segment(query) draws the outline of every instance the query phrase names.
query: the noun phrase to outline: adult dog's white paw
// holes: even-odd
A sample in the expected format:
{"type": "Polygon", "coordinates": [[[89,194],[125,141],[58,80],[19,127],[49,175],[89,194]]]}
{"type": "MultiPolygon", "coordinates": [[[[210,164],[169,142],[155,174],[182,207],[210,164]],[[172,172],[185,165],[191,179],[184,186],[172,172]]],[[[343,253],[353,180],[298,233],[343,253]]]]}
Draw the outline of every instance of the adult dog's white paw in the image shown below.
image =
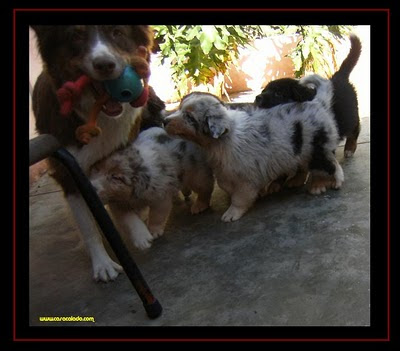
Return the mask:
{"type": "Polygon", "coordinates": [[[246,212],[246,209],[236,207],[231,205],[221,218],[223,222],[230,222],[235,221],[242,217],[245,212],[246,212]]]}
{"type": "Polygon", "coordinates": [[[93,276],[94,280],[99,281],[107,282],[111,280],[115,280],[121,271],[123,273],[123,268],[118,264],[108,257],[104,257],[98,258],[93,260],[93,271],[94,275],[93,276]]]}

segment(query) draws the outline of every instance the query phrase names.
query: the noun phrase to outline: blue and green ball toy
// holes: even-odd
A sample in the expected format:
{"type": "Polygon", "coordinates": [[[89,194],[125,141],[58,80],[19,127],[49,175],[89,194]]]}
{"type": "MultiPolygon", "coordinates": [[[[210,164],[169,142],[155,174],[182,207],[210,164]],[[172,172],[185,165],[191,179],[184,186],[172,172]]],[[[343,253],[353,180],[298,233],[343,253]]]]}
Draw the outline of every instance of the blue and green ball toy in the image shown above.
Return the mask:
{"type": "Polygon", "coordinates": [[[107,80],[103,82],[106,92],[114,99],[120,102],[132,102],[136,100],[140,97],[143,92],[144,88],[141,79],[132,66],[127,66],[119,78],[111,80],[107,80]]]}
{"type": "MultiPolygon", "coordinates": [[[[75,133],[77,140],[86,145],[90,141],[93,136],[97,136],[101,132],[99,127],[96,124],[97,117],[105,103],[111,98],[119,102],[127,102],[133,107],[139,107],[145,105],[149,96],[149,92],[147,84],[143,84],[141,78],[137,73],[132,66],[127,66],[121,75],[117,79],[104,81],[103,84],[105,89],[105,93],[97,99],[89,113],[88,121],[84,124],[78,127],[75,133]]],[[[60,114],[65,117],[72,112],[74,104],[80,97],[85,87],[91,82],[91,78],[86,75],[83,75],[73,82],[71,81],[66,82],[57,92],[57,96],[60,104],[60,114]]]]}

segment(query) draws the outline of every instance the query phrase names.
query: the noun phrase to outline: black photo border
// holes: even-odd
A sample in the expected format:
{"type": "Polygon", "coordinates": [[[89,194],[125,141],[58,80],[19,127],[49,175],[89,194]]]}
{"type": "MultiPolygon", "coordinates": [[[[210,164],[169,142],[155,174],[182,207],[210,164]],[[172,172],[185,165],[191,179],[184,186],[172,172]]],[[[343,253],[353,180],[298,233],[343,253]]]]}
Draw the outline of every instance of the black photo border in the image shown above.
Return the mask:
{"type": "Polygon", "coordinates": [[[241,9],[187,9],[77,8],[51,9],[13,8],[12,13],[12,53],[13,59],[12,80],[13,84],[12,99],[12,142],[13,180],[12,195],[13,199],[12,218],[12,341],[17,342],[30,342],[117,341],[144,342],[148,341],[203,342],[215,341],[246,342],[345,342],[387,342],[391,340],[390,249],[391,236],[390,223],[390,29],[391,10],[387,8],[355,8],[351,9],[339,8],[322,9],[314,8],[301,9],[297,8],[279,9],[275,8],[241,9]],[[29,254],[29,198],[28,164],[29,140],[29,107],[27,97],[29,80],[28,29],[30,24],[72,24],[92,24],[122,23],[143,24],[325,24],[371,25],[371,67],[380,67],[371,71],[371,325],[367,327],[134,327],[33,327],[29,326],[28,292],[29,272],[28,260],[29,254]],[[141,338],[131,338],[133,328],[136,334],[141,338]]]}

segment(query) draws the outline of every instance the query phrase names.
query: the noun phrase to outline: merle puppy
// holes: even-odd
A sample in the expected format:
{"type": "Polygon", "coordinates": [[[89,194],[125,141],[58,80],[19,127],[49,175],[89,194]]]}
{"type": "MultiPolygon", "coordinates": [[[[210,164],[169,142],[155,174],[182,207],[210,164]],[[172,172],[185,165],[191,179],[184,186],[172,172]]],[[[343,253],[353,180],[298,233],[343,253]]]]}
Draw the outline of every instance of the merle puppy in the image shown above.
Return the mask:
{"type": "MultiPolygon", "coordinates": [[[[333,92],[332,108],[338,128],[339,135],[341,139],[347,138],[344,150],[345,157],[351,157],[354,153],[357,147],[357,141],[360,130],[360,120],[358,112],[358,100],[356,90],[349,80],[349,76],[359,59],[361,52],[361,41],[355,34],[350,35],[351,48],[349,53],[337,72],[325,83],[329,85],[333,92]]],[[[316,89],[322,82],[321,78],[315,75],[300,79],[284,78],[270,82],[264,89],[261,94],[257,96],[254,102],[255,105],[262,108],[270,108],[274,106],[291,102],[301,102],[313,100],[316,94],[316,89]]],[[[321,102],[329,105],[329,101],[321,102]]]]}
{"type": "Polygon", "coordinates": [[[223,215],[221,220],[228,222],[237,220],[247,212],[259,195],[267,192],[272,182],[284,174],[290,176],[296,174],[299,167],[309,170],[311,174],[310,189],[311,194],[321,194],[329,188],[339,189],[344,181],[343,171],[333,154],[339,140],[331,106],[319,103],[320,99],[331,100],[331,90],[318,89],[316,98],[309,102],[279,105],[270,109],[261,109],[255,107],[251,110],[229,109],[214,95],[203,93],[192,93],[183,98],[178,110],[169,115],[165,119],[167,133],[192,141],[201,146],[208,157],[208,161],[214,173],[219,186],[230,195],[231,205],[223,215]]]}
{"type": "Polygon", "coordinates": [[[153,240],[163,234],[166,222],[173,206],[173,197],[180,191],[194,191],[198,197],[191,207],[191,214],[200,213],[209,207],[214,184],[212,172],[205,159],[205,155],[199,147],[193,143],[181,139],[169,137],[163,128],[153,127],[140,133],[137,139],[125,148],[116,151],[106,158],[95,164],[91,171],[90,178],[102,201],[107,204],[120,203],[124,206],[129,206],[139,215],[130,222],[118,223],[120,231],[130,237],[135,246],[141,249],[149,248],[153,240]],[[149,212],[146,226],[139,216],[141,211],[148,208],[149,212]],[[130,230],[132,226],[136,227],[134,231],[130,230]]]}

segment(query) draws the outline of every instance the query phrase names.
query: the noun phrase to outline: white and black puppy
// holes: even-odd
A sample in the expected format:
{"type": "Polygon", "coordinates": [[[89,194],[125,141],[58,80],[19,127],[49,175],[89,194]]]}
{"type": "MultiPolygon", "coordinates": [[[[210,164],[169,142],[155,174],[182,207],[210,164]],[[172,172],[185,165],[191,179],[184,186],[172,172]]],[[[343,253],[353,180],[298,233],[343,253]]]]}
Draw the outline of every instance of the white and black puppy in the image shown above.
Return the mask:
{"type": "Polygon", "coordinates": [[[116,222],[120,230],[131,237],[134,244],[141,249],[149,248],[153,239],[163,234],[166,221],[171,210],[173,197],[181,190],[186,193],[190,191],[197,193],[197,198],[190,209],[192,214],[200,213],[209,207],[214,184],[214,180],[212,172],[206,161],[204,152],[198,145],[181,139],[171,137],[161,128],[153,127],[141,132],[135,142],[123,149],[116,151],[93,167],[90,178],[100,197],[104,203],[121,203],[125,206],[129,206],[138,214],[148,206],[149,210],[147,228],[138,216],[133,223],[116,222]],[[135,230],[128,230],[133,225],[135,226],[135,230]]]}
{"type": "MultiPolygon", "coordinates": [[[[334,119],[329,105],[325,107],[317,102],[292,103],[278,106],[268,109],[255,108],[251,111],[227,109],[217,97],[204,93],[191,93],[183,99],[177,111],[166,117],[166,132],[195,142],[205,149],[219,186],[231,196],[231,205],[221,218],[226,222],[238,220],[248,210],[259,195],[276,179],[283,175],[295,175],[299,166],[311,171],[311,193],[318,194],[329,188],[340,188],[344,179],[343,172],[334,155],[339,139],[334,119]]],[[[321,90],[317,93],[329,96],[330,92],[321,90]]]]}
{"type": "MultiPolygon", "coordinates": [[[[346,138],[344,153],[345,157],[351,157],[354,153],[357,147],[357,141],[360,131],[360,120],[358,112],[358,100],[356,90],[349,80],[349,76],[359,59],[361,52],[361,41],[355,34],[350,35],[351,48],[349,53],[337,72],[329,79],[324,79],[323,77],[315,75],[307,76],[301,79],[286,78],[278,79],[269,83],[255,99],[254,104],[259,107],[264,108],[270,108],[280,104],[292,102],[301,102],[313,100],[317,89],[323,84],[325,89],[331,89],[333,94],[332,108],[338,128],[339,135],[341,139],[346,138]]],[[[331,103],[326,101],[321,101],[321,103],[331,103]]]]}

